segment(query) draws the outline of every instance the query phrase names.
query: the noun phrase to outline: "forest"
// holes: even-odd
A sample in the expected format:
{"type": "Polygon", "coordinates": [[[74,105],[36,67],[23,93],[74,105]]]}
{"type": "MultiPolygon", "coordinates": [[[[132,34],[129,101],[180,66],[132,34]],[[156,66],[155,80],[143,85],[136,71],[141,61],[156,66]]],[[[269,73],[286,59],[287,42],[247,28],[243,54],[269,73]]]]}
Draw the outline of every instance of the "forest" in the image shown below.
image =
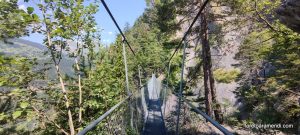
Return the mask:
{"type": "MultiPolygon", "coordinates": [[[[296,0],[145,0],[146,7],[141,16],[131,25],[121,26],[122,34],[118,33],[114,42],[105,46],[102,36],[102,31],[96,20],[96,15],[105,0],[21,0],[30,5],[25,9],[19,9],[18,0],[0,0],[0,134],[7,135],[27,134],[48,135],[57,134],[76,135],[92,122],[129,96],[130,103],[121,107],[91,130],[88,134],[127,134],[131,135],[143,134],[143,116],[138,116],[133,120],[133,115],[141,113],[141,109],[131,110],[135,107],[138,108],[141,97],[135,95],[141,94],[141,88],[146,84],[153,74],[167,85],[169,92],[163,93],[168,95],[164,104],[176,104],[177,93],[234,134],[291,135],[300,133],[300,1],[296,0]],[[43,45],[21,39],[33,34],[39,34],[43,36],[43,45]],[[255,125],[273,125],[279,125],[279,127],[255,127],[255,125]]],[[[186,105],[179,109],[180,123],[180,134],[192,135],[203,134],[223,134],[205,120],[197,117],[197,113],[192,109],[186,110],[186,105]]],[[[167,114],[164,118],[166,134],[175,134],[175,125],[172,120],[177,113],[167,108],[167,114]]],[[[103,14],[108,14],[101,8],[103,14]]]]}

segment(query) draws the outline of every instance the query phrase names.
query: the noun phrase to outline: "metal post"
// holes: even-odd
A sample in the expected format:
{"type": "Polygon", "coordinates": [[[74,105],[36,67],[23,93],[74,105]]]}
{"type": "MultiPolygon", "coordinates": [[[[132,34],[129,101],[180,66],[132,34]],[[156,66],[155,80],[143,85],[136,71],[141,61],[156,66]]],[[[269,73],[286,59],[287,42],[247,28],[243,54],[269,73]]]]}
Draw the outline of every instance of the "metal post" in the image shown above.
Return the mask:
{"type": "Polygon", "coordinates": [[[140,66],[139,64],[138,66],[139,78],[140,87],[142,87],[141,75],[140,66]]]}
{"type": "MultiPolygon", "coordinates": [[[[136,110],[136,116],[137,114],[136,119],[137,119],[135,125],[136,123],[136,129],[138,129],[139,125],[138,127],[139,122],[139,118],[140,114],[138,110],[140,109],[138,109],[139,107],[139,103],[138,105],[139,102],[138,97],[142,96],[142,94],[140,93],[138,94],[137,95],[135,100],[136,102],[135,108],[136,110]]],[[[139,64],[138,67],[139,79],[140,87],[142,87],[141,77],[140,66],[139,64]]],[[[139,134],[139,130],[136,130],[136,133],[139,134]]],[[[143,91],[139,90],[137,91],[141,92],[143,91]]]]}
{"type": "Polygon", "coordinates": [[[127,93],[129,96],[131,93],[129,87],[128,73],[127,60],[126,55],[126,51],[124,42],[122,42],[123,52],[123,56],[125,68],[126,83],[126,87],[127,93]]]}
{"type": "MultiPolygon", "coordinates": [[[[125,68],[126,84],[126,88],[128,96],[129,95],[131,95],[131,92],[129,88],[129,84],[128,73],[127,60],[126,55],[126,51],[124,41],[124,39],[122,43],[123,51],[123,56],[125,68]]],[[[130,118],[130,126],[133,127],[133,113],[132,109],[131,100],[129,100],[129,108],[131,117],[130,118]]]]}
{"type": "MultiPolygon", "coordinates": [[[[165,116],[166,102],[166,97],[168,86],[168,80],[167,80],[165,88],[164,99],[164,116],[165,116]]],[[[169,78],[170,74],[170,72],[171,60],[168,64],[168,71],[167,78],[169,78]]]]}
{"type": "Polygon", "coordinates": [[[183,81],[184,69],[185,61],[185,57],[186,53],[185,52],[187,44],[185,39],[184,41],[184,45],[183,52],[182,60],[181,75],[180,87],[179,91],[178,104],[177,117],[176,130],[176,134],[179,135],[179,123],[180,115],[181,101],[182,95],[183,81]]]}

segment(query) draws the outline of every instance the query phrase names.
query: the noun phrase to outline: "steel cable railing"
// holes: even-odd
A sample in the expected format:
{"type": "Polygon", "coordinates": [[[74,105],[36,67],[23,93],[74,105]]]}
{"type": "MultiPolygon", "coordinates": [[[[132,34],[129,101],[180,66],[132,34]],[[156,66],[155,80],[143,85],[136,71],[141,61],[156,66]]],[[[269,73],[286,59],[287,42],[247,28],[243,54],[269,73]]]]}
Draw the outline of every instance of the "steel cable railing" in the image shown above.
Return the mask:
{"type": "MultiPolygon", "coordinates": [[[[148,114],[148,104],[145,93],[147,91],[143,88],[133,95],[129,88],[128,76],[127,72],[126,53],[124,43],[128,45],[132,53],[135,55],[135,53],[131,47],[122,31],[116,21],[109,9],[104,0],[101,0],[106,10],[112,19],[114,23],[118,29],[120,33],[123,38],[123,55],[125,68],[126,78],[126,86],[128,97],[117,104],[113,107],[107,112],[94,121],[80,132],[79,131],[79,135],[85,134],[95,128],[99,129],[100,132],[97,132],[97,134],[141,134],[148,114]],[[128,101],[128,104],[125,103],[128,101]]],[[[184,89],[183,82],[183,75],[185,59],[185,47],[188,45],[185,43],[184,45],[180,84],[180,91],[176,98],[173,96],[170,97],[177,101],[169,102],[169,98],[168,93],[170,93],[170,89],[168,92],[168,86],[164,86],[160,92],[160,100],[163,105],[163,114],[166,120],[167,128],[169,124],[169,130],[171,134],[197,134],[199,129],[199,121],[204,121],[198,115],[202,116],[214,126],[227,135],[227,134],[231,135],[231,133],[218,123],[212,119],[200,110],[183,98],[182,93],[184,89]],[[183,99],[183,102],[180,100],[183,99]]],[[[209,1],[210,0],[206,0],[201,7],[200,10],[194,19],[192,23],[183,37],[180,43],[176,48],[169,61],[168,76],[169,78],[170,67],[171,61],[173,57],[182,45],[183,41],[185,41],[193,26],[209,1]]]]}
{"type": "MultiPolygon", "coordinates": [[[[94,129],[99,129],[99,133],[98,131],[97,134],[137,134],[141,133],[144,121],[144,117],[147,112],[145,113],[145,101],[141,101],[146,99],[141,97],[143,96],[143,95],[139,89],[136,94],[132,95],[132,91],[129,88],[129,84],[128,71],[127,64],[126,51],[124,43],[126,43],[130,49],[134,56],[136,56],[136,55],[118,24],[107,5],[104,0],[101,0],[102,3],[107,12],[118,29],[122,37],[123,58],[124,66],[125,64],[126,84],[126,89],[128,96],[128,97],[120,102],[114,106],[112,108],[97,119],[91,123],[81,131],[77,134],[81,135],[85,134],[94,129]],[[128,104],[125,103],[128,102],[128,104]]],[[[140,65],[139,68],[139,78],[141,84],[140,67],[140,65]]]]}
{"type": "Polygon", "coordinates": [[[114,106],[102,115],[95,120],[91,122],[91,123],[78,133],[78,135],[84,135],[89,133],[93,134],[106,135],[117,135],[136,134],[140,134],[142,131],[144,120],[146,116],[144,115],[148,112],[145,112],[144,108],[145,102],[142,97],[143,96],[142,91],[141,89],[133,94],[127,97],[114,106]],[[133,113],[133,126],[131,126],[130,120],[131,116],[129,108],[130,109],[131,109],[133,113]]]}
{"type": "MultiPolygon", "coordinates": [[[[232,135],[232,133],[225,128],[220,124],[207,115],[197,107],[193,103],[186,99],[187,98],[182,97],[181,107],[180,110],[180,114],[179,114],[181,118],[179,121],[179,129],[178,134],[186,135],[191,134],[219,134],[232,135]]],[[[178,99],[179,94],[176,94],[178,93],[174,91],[174,88],[164,88],[162,92],[162,93],[166,93],[166,101],[164,102],[163,109],[166,110],[164,114],[166,129],[167,127],[167,134],[176,134],[176,128],[178,112],[178,103],[177,105],[179,97],[178,99]]],[[[165,84],[164,87],[168,87],[165,84]]]]}
{"type": "Polygon", "coordinates": [[[124,120],[126,116],[124,117],[125,116],[121,113],[125,113],[126,112],[126,108],[125,110],[124,107],[126,104],[126,103],[132,95],[130,96],[129,96],[114,106],[105,113],[98,118],[92,122],[77,134],[80,135],[84,135],[86,134],[90,131],[94,129],[97,129],[103,132],[98,134],[111,134],[117,133],[122,134],[125,132],[121,130],[119,130],[119,126],[121,129],[125,129],[124,126],[125,125],[124,120]],[[111,127],[112,127],[112,124],[115,126],[113,130],[111,127]],[[112,123],[110,122],[112,121],[115,123],[112,123]],[[120,118],[120,116],[124,116],[122,117],[120,118]],[[118,125],[115,125],[116,123],[118,125]],[[118,116],[119,118],[117,118],[118,116]],[[120,121],[121,119],[121,123],[120,121]],[[121,114],[123,115],[120,115],[121,114]],[[100,123],[102,124],[99,124],[100,123]]]}

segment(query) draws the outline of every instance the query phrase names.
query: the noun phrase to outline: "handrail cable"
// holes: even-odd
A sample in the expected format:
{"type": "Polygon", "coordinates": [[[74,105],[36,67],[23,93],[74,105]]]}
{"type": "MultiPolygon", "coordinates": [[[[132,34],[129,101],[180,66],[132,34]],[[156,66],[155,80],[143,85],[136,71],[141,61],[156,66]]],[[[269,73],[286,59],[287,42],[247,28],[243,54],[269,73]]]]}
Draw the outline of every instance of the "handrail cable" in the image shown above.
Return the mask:
{"type": "MultiPolygon", "coordinates": [[[[204,112],[199,109],[191,103],[185,98],[183,96],[181,97],[183,101],[184,102],[192,109],[198,114],[199,114],[203,117],[209,122],[223,133],[226,135],[234,135],[229,131],[216,121],[209,116],[204,112]]],[[[176,93],[174,90],[172,91],[175,96],[179,97],[179,93],[176,93]]]]}
{"type": "MultiPolygon", "coordinates": [[[[128,46],[129,47],[131,52],[132,52],[135,57],[136,55],[128,41],[125,35],[119,26],[116,20],[112,14],[109,8],[104,0],[101,0],[101,1],[107,12],[111,18],[117,28],[121,35],[123,37],[122,42],[125,42],[128,46]]],[[[143,71],[144,69],[145,68],[139,65],[142,69],[143,71]]]]}
{"type": "Polygon", "coordinates": [[[223,133],[226,135],[234,135],[230,132],[220,124],[205,113],[200,110],[191,103],[186,99],[183,97],[182,96],[183,101],[189,106],[193,109],[194,109],[194,111],[198,113],[202,116],[213,125],[217,128],[223,133]]]}
{"type": "Polygon", "coordinates": [[[106,112],[98,118],[92,122],[77,134],[78,135],[84,135],[89,131],[98,125],[98,123],[99,123],[112,113],[112,112],[126,101],[130,99],[130,98],[133,94],[130,95],[126,97],[128,98],[125,98],[125,99],[121,101],[106,112]]]}
{"type": "MultiPolygon", "coordinates": [[[[130,100],[130,99],[133,94],[130,92],[128,96],[123,100],[121,101],[106,112],[90,124],[78,133],[78,135],[83,135],[85,134],[92,129],[99,123],[109,115],[117,108],[125,102],[125,101],[130,100]]],[[[182,39],[179,44],[176,48],[174,52],[171,56],[168,63],[169,63],[169,71],[170,69],[170,63],[175,54],[179,49],[182,45],[184,41],[185,41],[188,34],[190,33],[193,26],[205,8],[209,1],[210,0],[206,0],[200,8],[200,9],[193,21],[186,32],[185,33],[182,39]]],[[[198,113],[199,113],[216,127],[225,134],[228,135],[232,135],[228,130],[223,127],[217,122],[212,119],[203,112],[193,106],[183,98],[182,95],[181,96],[186,103],[198,113]]],[[[134,56],[136,56],[135,53],[130,45],[121,29],[115,19],[107,5],[104,0],[101,0],[101,1],[107,12],[113,21],[115,25],[119,31],[122,37],[123,37],[122,42],[127,44],[134,56]]]]}
{"type": "Polygon", "coordinates": [[[116,26],[123,38],[123,40],[129,47],[134,56],[136,56],[135,53],[127,40],[121,29],[115,19],[107,5],[105,1],[103,0],[101,0],[102,3],[106,10],[116,26]]]}
{"type": "Polygon", "coordinates": [[[180,117],[181,101],[181,97],[183,97],[182,94],[183,88],[183,84],[184,68],[185,64],[186,52],[185,53],[187,45],[187,43],[185,39],[183,50],[181,70],[180,82],[179,97],[178,102],[177,115],[176,130],[176,134],[179,135],[179,123],[180,117]]]}
{"type": "Polygon", "coordinates": [[[171,56],[169,60],[169,64],[170,63],[175,54],[182,45],[187,36],[190,32],[193,26],[198,19],[202,12],[203,11],[210,0],[206,0],[200,8],[199,12],[197,14],[191,24],[188,29],[185,33],[183,37],[180,42],[171,56]]]}

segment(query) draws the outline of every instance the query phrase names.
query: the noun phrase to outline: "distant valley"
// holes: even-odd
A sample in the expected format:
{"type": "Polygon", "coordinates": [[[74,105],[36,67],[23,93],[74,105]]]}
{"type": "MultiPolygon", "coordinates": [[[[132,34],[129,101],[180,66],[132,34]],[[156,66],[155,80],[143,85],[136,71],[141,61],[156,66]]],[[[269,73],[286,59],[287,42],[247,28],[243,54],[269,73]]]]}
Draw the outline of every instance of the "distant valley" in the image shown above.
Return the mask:
{"type": "MultiPolygon", "coordinates": [[[[30,59],[32,59],[36,58],[38,63],[37,67],[35,68],[41,68],[43,67],[45,63],[47,63],[51,62],[51,58],[46,54],[44,53],[48,51],[47,47],[41,44],[22,39],[18,38],[15,39],[10,39],[5,42],[4,41],[0,41],[0,54],[3,54],[7,56],[17,56],[26,57],[30,59]]],[[[74,63],[72,59],[68,58],[67,54],[65,53],[64,52],[63,57],[63,58],[60,64],[61,70],[65,73],[70,76],[72,76],[74,72],[73,71],[72,67],[73,63],[74,63]]],[[[51,68],[48,72],[48,76],[51,78],[55,77],[55,75],[54,68],[51,68]]]]}

